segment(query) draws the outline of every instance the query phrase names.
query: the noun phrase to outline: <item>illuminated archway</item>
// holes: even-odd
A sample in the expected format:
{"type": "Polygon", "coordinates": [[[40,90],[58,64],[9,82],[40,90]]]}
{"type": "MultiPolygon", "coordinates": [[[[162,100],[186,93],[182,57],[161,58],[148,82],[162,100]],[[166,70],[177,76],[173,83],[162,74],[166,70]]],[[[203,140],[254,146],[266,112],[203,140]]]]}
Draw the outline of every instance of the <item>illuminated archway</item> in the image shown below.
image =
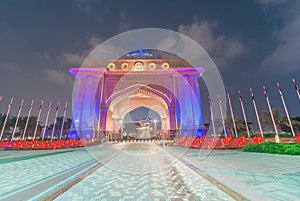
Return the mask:
{"type": "MultiPolygon", "coordinates": [[[[168,108],[168,104],[159,96],[155,94],[150,91],[139,88],[133,92],[131,91],[124,94],[120,94],[119,97],[114,99],[109,107],[109,110],[107,114],[106,127],[106,131],[110,133],[114,132],[114,133],[121,129],[122,125],[125,115],[131,111],[143,106],[152,110],[159,114],[160,118],[162,122],[162,129],[166,130],[170,130],[171,127],[170,122],[170,114],[168,108]]],[[[150,86],[148,89],[154,90],[150,86]]]]}
{"type": "MultiPolygon", "coordinates": [[[[189,125],[189,129],[199,131],[203,123],[199,86],[198,80],[203,70],[202,68],[188,67],[177,67],[181,65],[187,66],[188,64],[180,59],[174,60],[157,59],[149,58],[139,59],[132,58],[111,61],[106,68],[74,68],[69,71],[76,76],[77,84],[77,90],[74,103],[73,124],[73,128],[79,133],[79,137],[87,139],[98,139],[100,135],[107,136],[118,127],[115,126],[124,118],[125,114],[134,109],[143,106],[152,109],[161,115],[164,120],[162,129],[167,132],[170,139],[174,138],[183,125],[189,125]]],[[[193,135],[202,135],[192,131],[193,135]]]]}

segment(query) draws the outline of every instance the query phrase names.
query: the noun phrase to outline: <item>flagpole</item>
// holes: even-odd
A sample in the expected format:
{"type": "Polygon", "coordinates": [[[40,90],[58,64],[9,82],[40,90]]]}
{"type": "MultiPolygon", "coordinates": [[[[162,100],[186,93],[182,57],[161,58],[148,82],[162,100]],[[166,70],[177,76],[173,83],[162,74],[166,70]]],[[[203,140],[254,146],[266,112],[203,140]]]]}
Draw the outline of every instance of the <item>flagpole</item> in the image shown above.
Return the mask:
{"type": "Polygon", "coordinates": [[[220,110],[222,121],[223,129],[225,136],[226,138],[227,136],[225,124],[224,117],[222,109],[222,104],[221,100],[220,95],[218,95],[219,103],[220,110]]]}
{"type": "Polygon", "coordinates": [[[2,130],[1,131],[0,140],[1,142],[2,138],[5,128],[7,121],[11,108],[13,101],[14,98],[12,97],[10,102],[8,106],[8,109],[6,115],[5,120],[3,124],[2,130]]]}
{"type": "Polygon", "coordinates": [[[33,140],[35,140],[38,127],[41,113],[43,105],[43,100],[42,100],[39,107],[39,111],[37,120],[35,129],[34,133],[33,140]]]}
{"type": "Polygon", "coordinates": [[[259,118],[259,114],[258,113],[256,104],[254,94],[252,88],[250,88],[250,92],[252,99],[253,104],[256,116],[259,128],[261,136],[264,137],[263,134],[263,133],[260,120],[259,118]]]}
{"type": "Polygon", "coordinates": [[[32,100],[29,111],[28,113],[26,122],[23,134],[22,139],[24,141],[25,136],[29,121],[31,114],[32,109],[34,102],[34,100],[32,100]]]}
{"type": "Polygon", "coordinates": [[[276,141],[279,142],[279,136],[276,124],[274,118],[272,110],[268,96],[266,87],[264,86],[263,85],[264,92],[266,99],[269,110],[271,117],[275,132],[276,136],[276,141]]]}
{"type": "Polygon", "coordinates": [[[283,95],[282,90],[281,90],[279,82],[277,82],[277,85],[281,99],[284,107],[287,118],[290,126],[293,137],[295,137],[295,133],[293,127],[289,114],[287,108],[283,95]]]}
{"type": "Polygon", "coordinates": [[[12,142],[17,128],[17,126],[19,119],[22,109],[24,101],[24,99],[22,99],[21,102],[21,104],[20,104],[18,112],[16,121],[12,135],[11,140],[12,142]]]}
{"type": "Polygon", "coordinates": [[[55,117],[52,131],[51,138],[51,142],[53,139],[54,134],[55,130],[55,127],[57,122],[57,118],[58,112],[60,106],[60,102],[58,100],[58,103],[56,109],[55,117]]]}
{"type": "Polygon", "coordinates": [[[238,137],[238,134],[236,126],[235,121],[234,115],[231,102],[230,94],[228,93],[227,92],[228,101],[231,114],[233,124],[234,128],[235,136],[238,137]]]}
{"type": "Polygon", "coordinates": [[[213,129],[213,131],[214,137],[216,135],[216,131],[214,122],[214,118],[213,114],[212,105],[210,97],[208,97],[209,104],[211,116],[211,121],[213,129]]]}
{"type": "Polygon", "coordinates": [[[300,101],[300,98],[299,87],[298,87],[296,82],[295,79],[292,79],[295,89],[299,99],[300,101]]]}
{"type": "Polygon", "coordinates": [[[64,128],[65,119],[67,110],[68,103],[66,100],[64,111],[62,125],[60,133],[60,140],[61,140],[64,128]]]}
{"type": "Polygon", "coordinates": [[[49,117],[49,115],[51,108],[51,100],[49,103],[48,110],[45,122],[44,131],[42,136],[42,140],[44,140],[46,134],[48,121],[49,117]]]}
{"type": "Polygon", "coordinates": [[[248,126],[248,124],[245,111],[243,103],[241,93],[239,89],[238,94],[242,110],[243,116],[245,123],[246,128],[248,137],[250,138],[250,134],[248,126]]]}

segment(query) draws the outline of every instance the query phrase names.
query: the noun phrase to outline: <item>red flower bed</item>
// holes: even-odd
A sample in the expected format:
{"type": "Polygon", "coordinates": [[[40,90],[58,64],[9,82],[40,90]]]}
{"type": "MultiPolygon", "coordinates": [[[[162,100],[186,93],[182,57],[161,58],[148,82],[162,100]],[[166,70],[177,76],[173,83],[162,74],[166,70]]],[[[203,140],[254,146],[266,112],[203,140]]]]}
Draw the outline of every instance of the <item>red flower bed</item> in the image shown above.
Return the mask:
{"type": "Polygon", "coordinates": [[[25,141],[1,141],[0,144],[0,148],[11,149],[60,149],[64,148],[81,147],[85,146],[85,145],[90,143],[90,141],[72,140],[62,140],[52,141],[52,142],[48,140],[42,141],[29,141],[23,140],[25,141]]]}
{"type": "MultiPolygon", "coordinates": [[[[252,144],[260,144],[265,141],[269,141],[273,142],[276,140],[272,138],[265,139],[260,134],[259,136],[252,138],[247,138],[244,136],[237,138],[233,138],[229,136],[225,138],[221,138],[213,137],[215,138],[202,137],[197,139],[194,137],[183,137],[180,139],[176,139],[174,142],[174,146],[182,146],[194,148],[209,149],[224,149],[228,148],[228,149],[244,147],[245,145],[252,144]]],[[[281,142],[284,143],[289,143],[298,140],[298,141],[300,145],[300,134],[295,138],[280,138],[281,142]]]]}

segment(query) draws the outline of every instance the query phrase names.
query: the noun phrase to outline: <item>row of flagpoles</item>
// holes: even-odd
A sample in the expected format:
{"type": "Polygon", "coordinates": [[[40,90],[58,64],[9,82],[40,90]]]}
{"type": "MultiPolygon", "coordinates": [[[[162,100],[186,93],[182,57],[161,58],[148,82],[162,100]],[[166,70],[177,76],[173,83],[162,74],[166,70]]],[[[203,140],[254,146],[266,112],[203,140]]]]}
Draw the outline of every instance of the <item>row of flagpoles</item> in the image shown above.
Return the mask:
{"type": "MultiPolygon", "coordinates": [[[[280,95],[283,106],[287,117],[292,134],[295,138],[295,133],[293,127],[286,105],[284,97],[279,83],[277,83],[278,90],[280,95]]],[[[273,115],[271,106],[266,87],[264,85],[264,93],[268,107],[271,117],[277,139],[279,139],[279,135],[274,117],[273,115]]],[[[250,94],[252,98],[253,105],[255,112],[260,133],[263,138],[263,133],[261,124],[257,108],[253,90],[250,87],[250,94]]],[[[248,137],[250,137],[250,133],[248,125],[244,106],[242,96],[240,91],[238,91],[238,94],[241,107],[248,137]]],[[[231,102],[230,94],[227,92],[227,97],[233,124],[234,130],[234,135],[238,138],[238,134],[235,122],[234,115],[231,102]]],[[[1,141],[10,112],[14,98],[11,98],[10,102],[8,106],[4,122],[2,128],[0,136],[0,141],[1,141]]],[[[22,99],[19,107],[17,117],[11,138],[12,141],[15,135],[20,115],[21,114],[24,102],[24,99],[22,99]]],[[[33,140],[35,140],[42,111],[43,105],[43,101],[41,101],[39,108],[35,129],[33,135],[33,140]]],[[[226,138],[227,135],[224,116],[223,112],[221,99],[219,95],[218,96],[219,104],[222,121],[223,131],[226,138]]],[[[33,99],[28,112],[28,117],[26,121],[25,127],[21,139],[24,141],[29,121],[29,117],[31,116],[32,110],[34,103],[33,99]]],[[[51,108],[51,102],[50,100],[48,107],[43,134],[42,137],[42,141],[46,137],[47,125],[49,120],[49,116],[51,108]]],[[[53,127],[51,134],[51,141],[53,140],[58,113],[60,105],[60,102],[57,103],[53,127]]],[[[216,130],[215,126],[211,100],[209,96],[209,104],[211,116],[211,122],[214,134],[216,134],[216,130]]],[[[63,138],[62,137],[68,104],[66,101],[64,109],[62,127],[61,127],[59,139],[63,138]]],[[[300,101],[300,98],[299,88],[296,82],[293,78],[293,83],[298,97],[300,101]]],[[[2,96],[0,96],[0,103],[2,100],[2,96]]]]}
{"type": "MultiPolygon", "coordinates": [[[[2,128],[0,136],[0,140],[1,142],[3,136],[8,119],[10,114],[10,110],[11,110],[14,98],[12,97],[8,106],[4,122],[2,128]]],[[[23,98],[18,109],[18,112],[11,138],[11,142],[13,140],[17,129],[19,119],[23,108],[24,100],[23,98]]],[[[28,113],[27,118],[25,125],[24,130],[21,136],[21,140],[24,140],[25,138],[28,126],[34,103],[34,100],[32,100],[30,106],[28,113]]],[[[36,124],[32,139],[35,140],[36,138],[37,133],[40,120],[43,106],[44,102],[42,100],[39,106],[39,109],[36,124]]],[[[57,120],[60,104],[60,102],[58,101],[56,109],[53,127],[51,134],[51,140],[52,142],[54,136],[57,120]]],[[[45,136],[46,136],[47,126],[51,109],[51,102],[50,100],[48,107],[43,134],[42,136],[42,140],[44,140],[45,136]]],[[[62,127],[61,128],[59,138],[61,140],[63,133],[65,120],[67,113],[68,102],[66,102],[65,105],[63,115],[62,127]]],[[[2,96],[0,96],[0,103],[2,100],[2,96]]]]}
{"type": "MultiPolygon", "coordinates": [[[[278,90],[285,112],[291,131],[292,134],[295,138],[295,133],[287,107],[285,101],[279,82],[277,82],[277,86],[278,90]]],[[[276,136],[276,140],[279,140],[279,135],[278,131],[272,110],[266,87],[264,85],[263,87],[264,93],[268,107],[268,109],[270,113],[273,125],[276,136]]],[[[263,133],[261,124],[257,108],[253,90],[250,87],[250,94],[252,98],[252,101],[257,121],[260,133],[263,138],[263,133]]],[[[243,102],[242,96],[240,91],[238,91],[238,94],[241,107],[247,133],[248,137],[250,137],[250,133],[247,121],[247,119],[243,102]]],[[[227,96],[231,117],[234,129],[234,135],[238,138],[238,134],[234,117],[234,115],[231,102],[230,94],[228,93],[227,92],[227,96]]],[[[220,96],[218,94],[219,105],[222,123],[224,135],[227,137],[224,115],[223,116],[222,104],[220,96]]],[[[216,130],[214,121],[214,117],[212,107],[212,105],[210,97],[208,99],[210,110],[211,118],[211,122],[214,135],[216,132],[216,130]]],[[[299,101],[300,97],[299,88],[294,78],[293,80],[293,84],[295,88],[299,101]]]]}

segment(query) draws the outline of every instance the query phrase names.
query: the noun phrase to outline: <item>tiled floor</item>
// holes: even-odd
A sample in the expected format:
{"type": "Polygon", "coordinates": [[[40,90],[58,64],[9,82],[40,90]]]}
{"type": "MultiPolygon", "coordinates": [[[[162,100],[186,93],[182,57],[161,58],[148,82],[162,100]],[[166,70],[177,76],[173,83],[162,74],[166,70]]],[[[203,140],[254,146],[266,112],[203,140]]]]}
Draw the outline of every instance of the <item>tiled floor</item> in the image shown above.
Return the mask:
{"type": "MultiPolygon", "coordinates": [[[[189,149],[182,158],[206,174],[211,176],[231,189],[237,191],[238,193],[251,200],[300,200],[300,156],[276,155],[272,154],[249,153],[238,151],[221,150],[215,151],[210,151],[209,154],[201,152],[196,149],[189,149]]],[[[185,148],[168,147],[165,149],[174,154],[180,156],[185,148]]]]}
{"type": "Polygon", "coordinates": [[[69,172],[75,168],[90,161],[103,161],[110,159],[107,163],[85,178],[57,198],[57,200],[174,200],[233,200],[229,196],[194,171],[190,167],[210,176],[230,189],[251,200],[300,200],[300,156],[272,155],[268,154],[246,153],[239,151],[220,150],[216,151],[191,149],[172,147],[161,148],[153,143],[139,143],[130,143],[108,144],[97,146],[87,147],[81,150],[71,150],[71,152],[43,151],[7,151],[0,152],[0,182],[0,199],[9,200],[12,196],[22,198],[24,189],[30,186],[34,185],[37,192],[33,192],[32,196],[39,195],[45,196],[44,191],[38,190],[41,181],[49,183],[48,178],[55,178],[59,182],[60,174],[69,172]],[[177,159],[182,159],[190,168],[177,159]],[[41,156],[27,157],[36,154],[41,156]],[[24,155],[26,158],[20,160],[24,155]]]}
{"type": "Polygon", "coordinates": [[[56,177],[90,161],[93,161],[95,157],[99,160],[110,154],[110,149],[102,149],[101,153],[97,148],[98,151],[90,150],[90,154],[87,150],[83,148],[84,149],[66,152],[58,151],[49,150],[49,151],[42,150],[28,151],[7,151],[1,152],[0,163],[0,168],[1,172],[0,177],[0,200],[8,195],[12,195],[21,191],[29,187],[36,185],[40,182],[45,181],[50,178],[56,177]],[[33,156],[35,155],[39,155],[39,157],[28,158],[28,156],[33,156]],[[23,157],[27,159],[24,160],[19,160],[23,157]],[[14,161],[13,159],[18,159],[18,160],[14,161]],[[58,152],[63,152],[58,154],[58,152]]]}
{"type": "Polygon", "coordinates": [[[133,144],[121,144],[115,145],[117,149],[124,150],[118,156],[67,191],[55,200],[232,200],[229,196],[196,173],[184,165],[175,158],[153,143],[135,143],[133,144]]]}

